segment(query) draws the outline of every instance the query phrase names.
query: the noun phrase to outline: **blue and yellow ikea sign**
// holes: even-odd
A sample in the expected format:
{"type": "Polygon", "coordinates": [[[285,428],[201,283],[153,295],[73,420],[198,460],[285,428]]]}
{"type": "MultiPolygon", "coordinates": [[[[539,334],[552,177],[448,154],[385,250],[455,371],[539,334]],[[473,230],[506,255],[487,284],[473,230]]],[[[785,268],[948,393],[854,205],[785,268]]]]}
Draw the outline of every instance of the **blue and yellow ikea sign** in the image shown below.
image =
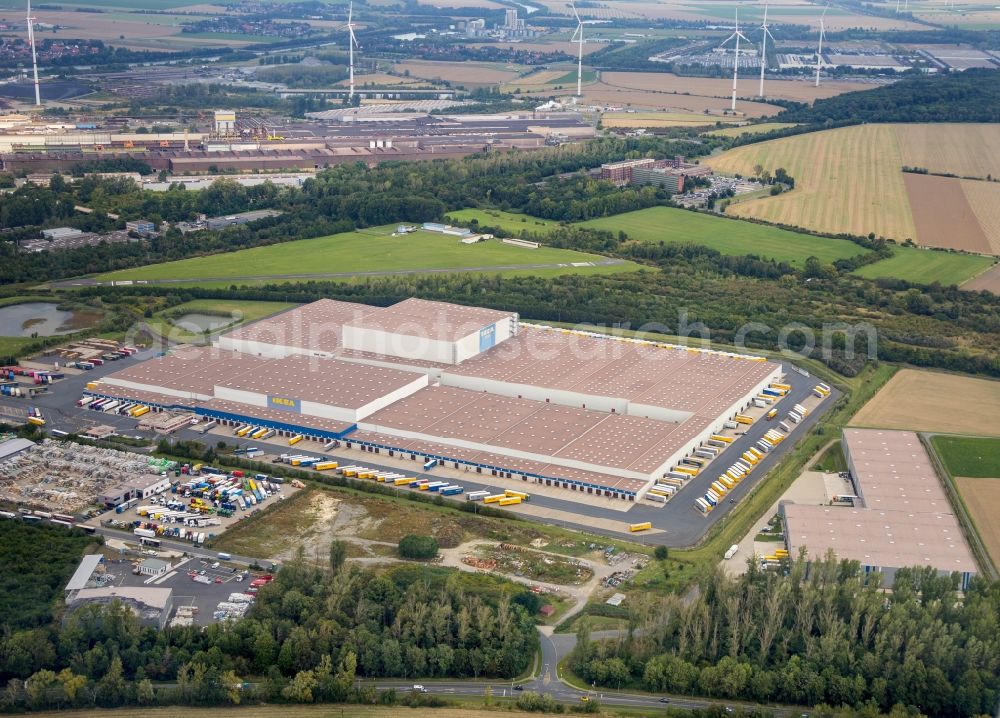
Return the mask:
{"type": "Polygon", "coordinates": [[[275,396],[268,396],[268,407],[270,408],[293,412],[297,413],[301,413],[301,403],[299,399],[295,399],[275,396]]]}
{"type": "Polygon", "coordinates": [[[482,352],[493,347],[495,345],[496,337],[496,324],[480,329],[479,336],[479,352],[482,352]]]}

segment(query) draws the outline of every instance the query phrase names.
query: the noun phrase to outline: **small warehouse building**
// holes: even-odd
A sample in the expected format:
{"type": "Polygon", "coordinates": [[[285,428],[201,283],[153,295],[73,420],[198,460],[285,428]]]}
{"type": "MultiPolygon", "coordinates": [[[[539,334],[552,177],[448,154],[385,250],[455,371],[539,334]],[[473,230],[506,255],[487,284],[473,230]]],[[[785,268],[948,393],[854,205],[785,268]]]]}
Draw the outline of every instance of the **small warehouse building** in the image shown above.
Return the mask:
{"type": "Polygon", "coordinates": [[[932,567],[944,576],[956,571],[961,577],[961,588],[966,588],[978,568],[943,486],[919,437],[914,432],[847,428],[843,433],[845,454],[857,498],[854,507],[801,505],[785,501],[780,508],[785,520],[787,548],[793,557],[803,548],[809,557],[822,557],[831,549],[838,558],[859,561],[865,573],[882,573],[884,585],[892,586],[897,570],[906,567],[932,567]]]}
{"type": "Polygon", "coordinates": [[[100,502],[109,509],[134,499],[142,500],[170,489],[170,477],[155,475],[141,475],[107,490],[100,498],[100,502]]]}
{"type": "Polygon", "coordinates": [[[153,576],[159,576],[164,574],[172,567],[169,562],[154,558],[147,558],[138,564],[137,570],[140,575],[153,576]]]}
{"type": "Polygon", "coordinates": [[[141,626],[161,630],[166,626],[173,608],[172,588],[110,586],[97,588],[85,588],[72,593],[67,598],[68,610],[66,618],[87,605],[98,605],[105,606],[117,601],[131,610],[137,617],[141,626]]]}

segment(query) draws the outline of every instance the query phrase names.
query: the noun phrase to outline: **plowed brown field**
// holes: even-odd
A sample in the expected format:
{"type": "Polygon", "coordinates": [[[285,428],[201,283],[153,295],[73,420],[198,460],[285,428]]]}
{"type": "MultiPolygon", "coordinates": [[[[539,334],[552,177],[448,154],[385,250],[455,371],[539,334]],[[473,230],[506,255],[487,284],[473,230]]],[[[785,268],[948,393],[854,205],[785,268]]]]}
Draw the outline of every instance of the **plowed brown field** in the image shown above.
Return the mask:
{"type": "Polygon", "coordinates": [[[987,254],[991,252],[990,243],[966,197],[960,179],[939,176],[904,173],[904,180],[916,228],[916,242],[923,245],[987,254]]]}

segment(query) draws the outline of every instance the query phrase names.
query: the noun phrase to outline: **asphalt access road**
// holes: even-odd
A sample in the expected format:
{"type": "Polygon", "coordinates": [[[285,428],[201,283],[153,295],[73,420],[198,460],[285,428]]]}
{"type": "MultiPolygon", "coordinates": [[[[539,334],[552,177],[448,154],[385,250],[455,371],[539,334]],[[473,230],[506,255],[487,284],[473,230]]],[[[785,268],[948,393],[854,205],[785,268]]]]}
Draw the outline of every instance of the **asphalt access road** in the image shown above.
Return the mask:
{"type": "MultiPolygon", "coordinates": [[[[569,268],[591,266],[611,266],[625,264],[625,260],[608,259],[601,261],[578,263],[545,263],[474,266],[451,268],[412,269],[402,270],[274,275],[254,275],[144,280],[133,280],[131,284],[152,285],[164,285],[188,283],[215,282],[276,281],[288,280],[333,279],[359,277],[370,277],[480,272],[490,272],[569,268]]],[[[52,288],[61,289],[89,286],[112,286],[114,281],[100,281],[88,278],[80,278],[51,283],[52,288]]]]}
{"type": "MultiPolygon", "coordinates": [[[[839,393],[835,391],[795,428],[790,436],[758,463],[754,471],[734,488],[712,513],[705,517],[692,503],[705,492],[713,481],[768,430],[777,425],[777,421],[756,421],[722,453],[703,474],[695,478],[672,500],[664,506],[638,501],[626,513],[576,500],[533,494],[531,504],[572,513],[579,520],[567,520],[530,516],[527,520],[557,525],[615,538],[622,538],[622,533],[595,527],[589,518],[607,519],[621,524],[649,521],[661,532],[630,537],[642,543],[680,548],[696,544],[712,526],[725,519],[738,504],[770,471],[819,418],[834,405],[839,393]]],[[[47,420],[47,428],[74,432],[98,423],[112,425],[122,435],[139,435],[134,417],[105,414],[79,408],[75,404],[88,382],[154,354],[150,351],[138,356],[112,362],[53,384],[49,392],[29,401],[0,396],[0,403],[24,408],[30,404],[40,407],[47,420]]],[[[781,418],[797,403],[809,396],[818,379],[801,375],[786,363],[786,382],[793,388],[776,406],[781,418]]],[[[511,486],[511,480],[470,472],[457,482],[468,490],[502,490],[511,486]]],[[[400,468],[379,463],[379,455],[371,454],[362,459],[332,452],[306,451],[302,453],[328,456],[342,464],[362,464],[378,470],[399,472],[400,468]]],[[[242,446],[253,445],[270,454],[288,453],[289,448],[285,442],[243,441],[242,446]]],[[[170,436],[169,440],[192,439],[204,442],[217,440],[214,435],[203,435],[186,427],[170,436]]],[[[412,471],[415,477],[436,478],[434,472],[412,471]]],[[[583,499],[586,495],[571,492],[571,497],[583,499]]],[[[235,437],[225,436],[223,440],[233,444],[235,437]]],[[[418,462],[413,462],[416,469],[423,468],[418,462]]],[[[531,482],[523,487],[530,492],[531,482]]],[[[158,438],[146,433],[151,440],[158,438]]]]}

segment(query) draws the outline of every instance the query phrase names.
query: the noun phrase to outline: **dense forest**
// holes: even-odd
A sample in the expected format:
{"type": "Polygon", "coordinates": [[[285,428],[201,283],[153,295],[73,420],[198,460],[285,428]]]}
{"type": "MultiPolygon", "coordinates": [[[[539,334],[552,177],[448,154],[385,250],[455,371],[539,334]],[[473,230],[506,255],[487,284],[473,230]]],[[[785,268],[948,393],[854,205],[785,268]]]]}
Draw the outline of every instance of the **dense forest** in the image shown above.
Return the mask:
{"type": "Polygon", "coordinates": [[[87,547],[96,544],[101,539],[85,535],[81,530],[68,531],[62,527],[51,525],[27,525],[17,521],[0,519],[0,590],[0,604],[3,608],[3,625],[10,629],[28,628],[46,624],[51,621],[56,600],[63,598],[63,588],[78,564],[87,547]]]}
{"type": "Polygon", "coordinates": [[[805,105],[783,111],[775,117],[776,121],[801,123],[812,125],[876,122],[1000,122],[1000,70],[971,69],[957,73],[911,77],[881,87],[842,94],[818,100],[810,106],[805,105]]]}
{"type": "Polygon", "coordinates": [[[612,688],[637,686],[647,690],[809,706],[821,704],[862,708],[869,704],[886,713],[895,705],[910,706],[929,716],[993,715],[1000,697],[1000,584],[975,579],[969,591],[958,598],[958,575],[938,576],[933,569],[900,569],[891,594],[881,589],[875,574],[865,576],[857,563],[829,558],[809,564],[800,559],[791,562],[787,576],[753,568],[740,578],[727,578],[721,570],[704,579],[693,601],[677,596],[651,599],[633,607],[630,636],[615,641],[593,642],[584,628],[570,661],[574,672],[589,682],[612,688]]]}
{"type": "Polygon", "coordinates": [[[366,569],[342,562],[342,552],[331,551],[331,565],[321,569],[296,559],[285,564],[272,583],[262,588],[248,617],[235,623],[156,630],[140,627],[132,612],[116,603],[106,607],[84,607],[70,614],[60,629],[52,625],[0,636],[0,677],[9,687],[0,697],[0,706],[41,708],[95,705],[106,707],[139,703],[216,704],[241,701],[293,702],[374,700],[374,691],[355,687],[355,677],[494,677],[510,679],[527,669],[538,646],[537,631],[519,599],[527,590],[490,577],[462,574],[446,569],[407,565],[387,570],[366,569]],[[153,681],[169,683],[155,689],[153,681]]]}

